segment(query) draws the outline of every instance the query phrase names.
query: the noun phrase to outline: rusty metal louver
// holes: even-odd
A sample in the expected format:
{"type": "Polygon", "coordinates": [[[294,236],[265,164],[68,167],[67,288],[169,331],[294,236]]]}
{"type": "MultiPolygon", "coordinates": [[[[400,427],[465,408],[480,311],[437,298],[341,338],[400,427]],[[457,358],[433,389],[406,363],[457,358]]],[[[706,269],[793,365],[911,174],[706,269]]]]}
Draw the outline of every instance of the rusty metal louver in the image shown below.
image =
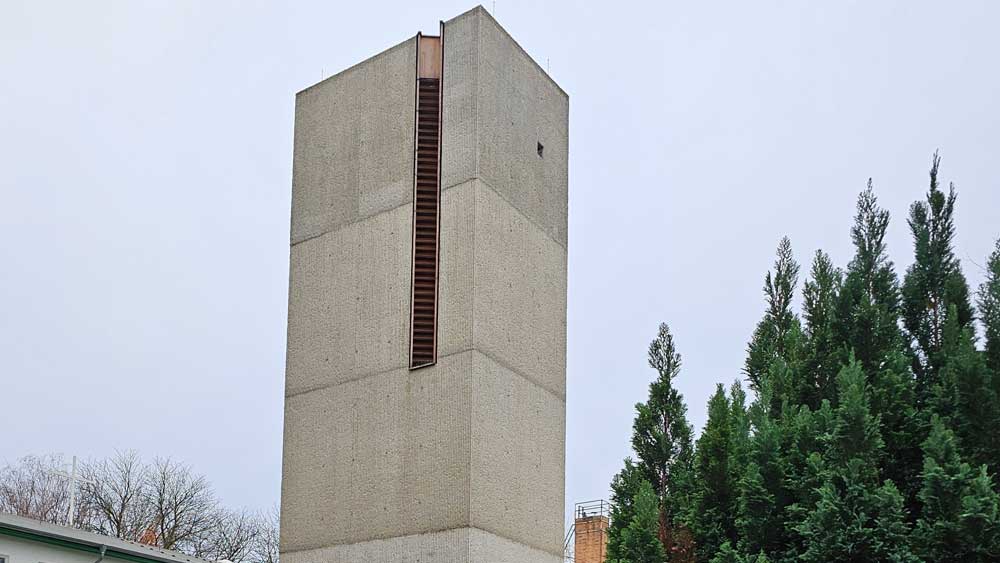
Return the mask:
{"type": "Polygon", "coordinates": [[[410,369],[433,365],[436,361],[436,351],[439,260],[441,110],[441,59],[440,38],[418,36],[418,61],[416,93],[413,229],[410,369]]]}

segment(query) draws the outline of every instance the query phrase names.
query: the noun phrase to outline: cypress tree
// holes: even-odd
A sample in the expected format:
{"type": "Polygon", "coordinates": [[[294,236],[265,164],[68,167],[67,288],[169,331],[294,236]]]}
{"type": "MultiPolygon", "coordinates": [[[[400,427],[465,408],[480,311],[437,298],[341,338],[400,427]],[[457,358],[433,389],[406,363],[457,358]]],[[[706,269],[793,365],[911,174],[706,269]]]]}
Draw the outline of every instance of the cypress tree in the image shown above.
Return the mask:
{"type": "Polygon", "coordinates": [[[666,559],[666,553],[663,546],[658,537],[659,529],[659,501],[655,492],[649,482],[644,480],[640,484],[639,488],[632,502],[634,513],[631,519],[622,531],[615,558],[612,558],[609,551],[608,563],[663,563],[666,559]]]}
{"type": "Polygon", "coordinates": [[[915,385],[907,356],[900,350],[888,354],[883,361],[882,367],[871,376],[870,396],[872,413],[877,415],[881,422],[881,433],[884,444],[885,455],[881,470],[882,477],[893,481],[904,495],[908,516],[912,520],[918,511],[917,493],[919,486],[919,475],[923,457],[921,446],[922,440],[926,433],[926,417],[916,407],[915,385]]]}
{"type": "Polygon", "coordinates": [[[624,531],[633,520],[636,514],[634,500],[642,484],[647,482],[641,468],[635,464],[631,458],[625,458],[623,468],[613,479],[611,485],[611,500],[610,523],[608,533],[607,556],[608,560],[618,560],[625,557],[622,544],[624,537],[624,531]]]}
{"type": "MultiPolygon", "coordinates": [[[[888,257],[884,241],[890,218],[887,210],[879,208],[870,179],[866,188],[859,196],[855,222],[850,232],[856,253],[848,265],[846,277],[840,293],[838,321],[841,345],[844,351],[852,351],[866,373],[870,374],[880,370],[887,355],[902,348],[903,340],[899,327],[900,293],[898,281],[891,261],[888,257]]],[[[846,362],[847,357],[842,357],[842,362],[846,362]]]]}
{"type": "Polygon", "coordinates": [[[800,403],[816,410],[824,399],[834,400],[836,395],[835,378],[843,361],[843,351],[837,339],[837,303],[843,281],[841,272],[833,264],[828,255],[821,251],[817,251],[813,261],[809,280],[805,283],[803,293],[803,315],[805,322],[805,333],[806,347],[803,371],[804,375],[798,398],[800,403]]]}
{"type": "Polygon", "coordinates": [[[946,360],[942,352],[944,344],[944,329],[950,307],[956,308],[956,322],[961,329],[970,328],[973,318],[968,286],[953,248],[953,240],[955,235],[954,208],[956,197],[954,185],[950,185],[947,195],[939,188],[938,179],[940,156],[935,152],[930,173],[930,186],[925,201],[915,202],[910,209],[909,225],[913,236],[915,260],[907,271],[903,286],[903,321],[914,348],[914,369],[917,379],[917,396],[921,403],[927,400],[938,381],[939,373],[946,360]]]}
{"type": "Polygon", "coordinates": [[[998,512],[998,498],[985,467],[977,471],[961,460],[954,435],[936,415],[932,421],[930,434],[924,445],[925,457],[920,498],[924,508],[913,532],[913,542],[916,552],[927,561],[947,563],[996,561],[1000,556],[1000,516],[998,512]]]}
{"type": "Polygon", "coordinates": [[[660,500],[659,537],[667,551],[673,553],[682,537],[681,533],[691,506],[693,453],[692,440],[693,430],[686,417],[687,409],[682,396],[673,385],[673,380],[679,374],[682,358],[676,350],[669,327],[664,323],[659,326],[657,337],[650,344],[648,354],[649,365],[657,371],[657,378],[651,383],[647,402],[636,404],[637,415],[633,425],[632,445],[639,459],[641,468],[660,500]]]}
{"type": "Polygon", "coordinates": [[[945,362],[941,370],[938,384],[935,388],[931,401],[932,410],[943,418],[954,431],[964,457],[977,465],[986,464],[994,472],[998,469],[1000,438],[996,433],[1000,427],[1000,404],[993,385],[991,373],[987,366],[984,354],[976,349],[972,328],[959,328],[956,307],[951,305],[944,329],[942,353],[945,362]]]}
{"type": "Polygon", "coordinates": [[[772,401],[769,383],[765,380],[756,400],[751,406],[749,415],[753,432],[748,455],[748,462],[738,482],[738,494],[736,505],[737,548],[743,553],[774,553],[780,550],[787,540],[787,530],[784,511],[789,501],[786,486],[785,466],[782,459],[783,429],[779,421],[770,414],[772,401]]]}
{"type": "Polygon", "coordinates": [[[899,282],[887,253],[885,238],[890,219],[889,211],[879,207],[870,178],[866,188],[859,196],[851,234],[855,249],[839,298],[837,322],[842,362],[852,353],[865,373],[870,393],[871,413],[881,419],[886,463],[883,467],[883,477],[891,480],[903,491],[907,506],[911,511],[916,508],[916,496],[922,453],[920,447],[924,430],[917,408],[913,377],[909,366],[904,336],[899,327],[901,307],[899,282]]]}
{"type": "Polygon", "coordinates": [[[927,198],[911,206],[909,220],[917,258],[900,285],[885,246],[890,213],[879,207],[870,181],[859,197],[851,233],[855,252],[847,267],[841,272],[823,252],[817,252],[803,290],[802,321],[790,306],[799,271],[787,237],[779,243],[775,265],[763,280],[767,307],[748,345],[744,371],[756,396],[750,407],[738,381],[726,392],[720,384],[708,404],[708,421],[694,449],[685,404],[673,385],[681,360],[665,324],[649,348],[649,363],[658,373],[646,402],[638,405],[632,440],[639,461],[628,461],[612,483],[613,522],[609,540],[609,561],[632,562],[631,556],[645,557],[643,536],[629,526],[637,519],[636,501],[640,486],[647,480],[656,499],[656,533],[666,558],[676,563],[697,560],[715,563],[861,561],[1000,561],[1000,500],[990,472],[1000,471],[1000,266],[1000,240],[991,256],[976,302],[985,331],[985,351],[978,350],[969,291],[953,249],[955,190],[941,191],[937,178],[940,158],[935,153],[927,198]]]}
{"type": "Polygon", "coordinates": [[[750,419],[746,404],[746,394],[738,379],[731,384],[729,393],[730,415],[732,434],[731,460],[730,465],[733,481],[738,482],[742,474],[742,469],[746,464],[750,449],[750,419]]]}
{"type": "Polygon", "coordinates": [[[995,391],[1000,395],[1000,239],[998,239],[994,250],[988,258],[986,278],[979,288],[978,302],[980,315],[985,331],[985,343],[986,361],[994,376],[995,391]]]}
{"type": "Polygon", "coordinates": [[[715,392],[708,402],[708,420],[697,442],[695,468],[697,487],[692,527],[700,560],[705,561],[713,557],[724,542],[736,543],[736,532],[734,519],[736,488],[733,463],[733,423],[731,406],[722,385],[718,384],[715,392]]]}
{"type": "Polygon", "coordinates": [[[818,491],[819,500],[797,530],[805,540],[805,550],[799,559],[809,562],[890,562],[917,561],[909,550],[903,498],[891,480],[879,485],[878,462],[882,456],[882,442],[878,418],[870,414],[864,374],[859,363],[853,360],[838,375],[839,402],[824,461],[827,468],[826,478],[818,491]]]}
{"type": "MultiPolygon", "coordinates": [[[[758,391],[762,380],[770,373],[774,359],[782,358],[787,361],[794,357],[796,340],[789,335],[796,329],[801,333],[797,316],[791,310],[792,299],[798,279],[799,266],[794,259],[789,238],[783,237],[779,244],[773,273],[768,271],[765,278],[764,291],[766,297],[767,307],[764,317],[757,325],[748,348],[744,371],[753,390],[758,391]]],[[[783,394],[781,389],[773,389],[779,395],[783,394]]]]}
{"type": "Polygon", "coordinates": [[[784,437],[781,458],[785,474],[785,488],[787,492],[788,503],[783,512],[785,533],[780,544],[765,550],[777,561],[785,562],[796,561],[808,550],[808,541],[798,530],[805,523],[819,499],[818,493],[828,477],[827,467],[821,454],[829,440],[835,420],[835,414],[829,401],[824,401],[816,412],[801,406],[795,413],[784,418],[784,437]]]}

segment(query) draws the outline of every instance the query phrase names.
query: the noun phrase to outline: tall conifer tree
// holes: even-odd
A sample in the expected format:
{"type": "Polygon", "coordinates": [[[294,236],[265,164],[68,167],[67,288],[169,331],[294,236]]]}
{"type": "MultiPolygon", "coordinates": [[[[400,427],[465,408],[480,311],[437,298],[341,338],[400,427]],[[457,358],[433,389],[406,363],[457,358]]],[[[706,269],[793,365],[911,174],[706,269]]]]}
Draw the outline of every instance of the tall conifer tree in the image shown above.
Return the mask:
{"type": "Polygon", "coordinates": [[[732,460],[730,465],[734,480],[739,481],[742,469],[746,463],[750,447],[750,418],[747,410],[746,395],[738,379],[731,384],[729,393],[730,415],[732,430],[732,460]]]}
{"type": "Polygon", "coordinates": [[[994,389],[1000,395],[1000,240],[996,240],[996,247],[987,260],[986,278],[980,287],[978,297],[979,311],[985,331],[985,343],[986,361],[994,376],[994,389]]]}
{"type": "Polygon", "coordinates": [[[852,352],[868,375],[882,369],[886,356],[901,349],[903,340],[899,326],[900,294],[899,283],[886,249],[885,238],[890,219],[889,212],[879,206],[870,179],[866,188],[858,197],[856,218],[850,233],[856,252],[848,266],[845,280],[840,293],[838,323],[843,350],[852,352]]]}
{"type": "Polygon", "coordinates": [[[668,326],[664,323],[659,326],[657,337],[649,344],[648,363],[657,373],[657,377],[650,385],[648,402],[636,404],[637,415],[633,425],[632,444],[644,473],[660,500],[659,536],[666,550],[671,553],[680,539],[679,531],[683,528],[691,505],[693,458],[693,430],[686,417],[687,409],[682,396],[673,384],[674,378],[680,373],[681,361],[668,326]]]}
{"type": "Polygon", "coordinates": [[[817,251],[813,261],[809,280],[805,283],[803,293],[803,306],[805,325],[806,347],[802,381],[799,394],[799,402],[815,410],[824,399],[835,400],[836,390],[835,379],[843,361],[843,348],[837,337],[837,304],[843,281],[841,272],[833,264],[828,255],[821,251],[817,251]]]}
{"type": "Polygon", "coordinates": [[[909,224],[914,242],[914,262],[907,271],[903,286],[904,323],[913,344],[915,354],[914,368],[917,378],[917,394],[920,401],[926,401],[937,384],[939,373],[946,360],[942,352],[944,344],[944,329],[950,307],[955,306],[957,324],[962,329],[970,327],[973,319],[973,311],[970,300],[968,284],[960,268],[960,262],[954,253],[953,242],[955,234],[954,211],[956,196],[954,185],[950,185],[947,195],[939,188],[938,177],[940,156],[935,152],[930,173],[930,186],[925,201],[917,201],[910,208],[909,224]]]}
{"type": "MultiPolygon", "coordinates": [[[[773,272],[768,272],[765,277],[764,292],[766,297],[767,307],[764,317],[758,324],[748,347],[744,371],[753,390],[758,391],[762,381],[773,369],[774,359],[785,359],[787,363],[795,355],[798,342],[796,335],[801,333],[798,319],[790,307],[798,279],[799,267],[793,256],[790,240],[785,236],[779,243],[773,272]]],[[[776,382],[771,381],[778,401],[786,390],[776,382]]]]}
{"type": "Polygon", "coordinates": [[[708,420],[697,442],[695,468],[696,483],[695,504],[692,516],[692,526],[700,560],[705,561],[713,557],[723,543],[728,542],[732,544],[736,543],[735,510],[736,485],[734,471],[734,429],[732,408],[722,384],[718,384],[715,392],[708,402],[708,420]]]}
{"type": "Polygon", "coordinates": [[[846,361],[845,353],[854,355],[864,372],[869,388],[872,413],[880,418],[887,462],[883,468],[884,477],[892,480],[903,491],[908,509],[916,509],[917,476],[921,461],[922,424],[917,412],[913,378],[908,363],[904,337],[900,327],[901,300],[899,282],[888,254],[885,239],[890,219],[889,211],[879,206],[870,178],[865,190],[859,195],[851,234],[855,249],[839,298],[836,322],[842,361],[846,361]]]}
{"type": "Polygon", "coordinates": [[[747,463],[738,482],[738,494],[735,513],[738,538],[736,545],[740,552],[746,554],[762,552],[774,553],[780,550],[787,540],[785,509],[790,501],[786,485],[786,467],[782,459],[783,428],[779,420],[771,415],[772,400],[769,380],[765,378],[758,393],[757,400],[750,406],[749,415],[753,434],[750,443],[747,463]]]}

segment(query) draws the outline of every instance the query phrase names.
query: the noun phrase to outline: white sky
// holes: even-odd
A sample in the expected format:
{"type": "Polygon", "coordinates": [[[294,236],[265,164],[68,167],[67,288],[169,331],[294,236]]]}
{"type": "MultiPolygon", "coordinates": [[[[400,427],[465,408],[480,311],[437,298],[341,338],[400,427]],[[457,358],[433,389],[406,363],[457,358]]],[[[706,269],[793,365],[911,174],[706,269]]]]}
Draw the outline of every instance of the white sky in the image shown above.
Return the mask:
{"type": "MultiPolygon", "coordinates": [[[[101,457],[124,447],[183,460],[208,477],[227,504],[265,508],[277,503],[279,490],[294,92],[471,7],[461,2],[49,2],[2,0],[0,15],[0,463],[34,452],[101,457]]],[[[843,266],[852,254],[848,234],[856,196],[869,176],[893,217],[888,243],[900,272],[912,260],[905,215],[908,204],[924,194],[931,153],[941,148],[943,177],[959,186],[957,248],[972,284],[981,282],[983,261],[1000,231],[1000,62],[1000,2],[953,2],[528,2],[501,0],[495,16],[571,96],[567,503],[607,496],[607,484],[627,453],[634,403],[644,399],[651,373],[644,352],[660,321],[670,322],[685,362],[679,382],[696,428],[704,424],[706,400],[718,381],[728,383],[739,375],[747,339],[762,310],[761,283],[779,237],[789,235],[805,272],[815,248],[823,247],[843,266]]]]}

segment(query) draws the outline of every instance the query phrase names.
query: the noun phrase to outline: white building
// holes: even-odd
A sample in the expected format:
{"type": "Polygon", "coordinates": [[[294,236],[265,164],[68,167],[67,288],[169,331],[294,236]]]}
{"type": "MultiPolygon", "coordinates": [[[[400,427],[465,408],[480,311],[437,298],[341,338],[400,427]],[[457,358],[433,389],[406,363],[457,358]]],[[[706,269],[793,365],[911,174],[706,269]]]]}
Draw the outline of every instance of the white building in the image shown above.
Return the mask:
{"type": "Polygon", "coordinates": [[[0,514],[0,563],[208,563],[201,559],[175,552],[68,527],[8,514],[0,514]]]}

